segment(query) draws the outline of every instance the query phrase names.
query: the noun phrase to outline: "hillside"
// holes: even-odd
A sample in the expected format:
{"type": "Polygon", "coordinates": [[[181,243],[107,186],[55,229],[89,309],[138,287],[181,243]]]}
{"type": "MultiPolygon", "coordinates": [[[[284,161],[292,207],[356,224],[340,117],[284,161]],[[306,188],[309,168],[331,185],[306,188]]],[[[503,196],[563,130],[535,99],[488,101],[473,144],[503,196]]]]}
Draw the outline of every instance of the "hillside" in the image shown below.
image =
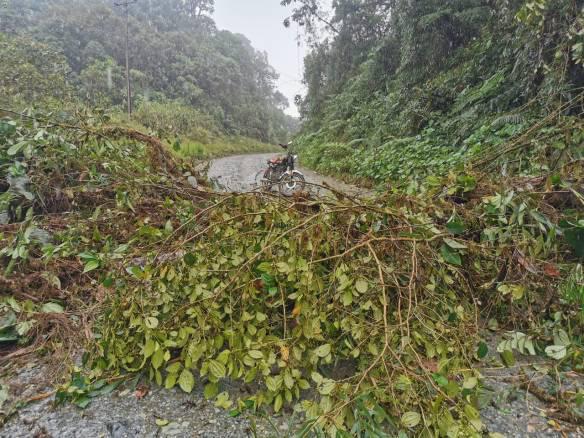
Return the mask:
{"type": "Polygon", "coordinates": [[[433,174],[445,174],[470,162],[479,163],[497,156],[502,146],[518,138],[519,153],[507,155],[495,164],[514,168],[510,172],[536,172],[549,161],[549,144],[556,144],[556,155],[566,159],[569,147],[581,159],[584,73],[584,17],[582,1],[459,0],[433,1],[340,0],[336,2],[324,36],[318,34],[318,2],[290,1],[296,8],[293,18],[307,25],[314,45],[307,58],[304,80],[308,90],[301,104],[305,161],[317,169],[331,173],[350,175],[379,183],[413,177],[417,179],[433,174]],[[540,123],[548,117],[550,123],[540,123]],[[574,136],[566,134],[573,129],[574,136]]]}
{"type": "MultiPolygon", "coordinates": [[[[285,141],[295,126],[295,120],[282,112],[288,105],[286,98],[274,86],[277,74],[268,62],[266,54],[255,50],[245,36],[217,29],[211,15],[213,1],[184,2],[180,0],[164,0],[131,6],[129,26],[130,42],[130,60],[136,121],[159,132],[186,135],[196,140],[205,142],[220,134],[249,137],[265,142],[285,141]]],[[[0,8],[0,55],[4,61],[0,69],[0,93],[3,105],[13,109],[33,104],[61,106],[66,102],[84,104],[106,110],[117,110],[123,113],[126,103],[125,60],[125,41],[126,31],[123,9],[114,7],[113,2],[81,0],[21,0],[9,1],[0,8]]]]}

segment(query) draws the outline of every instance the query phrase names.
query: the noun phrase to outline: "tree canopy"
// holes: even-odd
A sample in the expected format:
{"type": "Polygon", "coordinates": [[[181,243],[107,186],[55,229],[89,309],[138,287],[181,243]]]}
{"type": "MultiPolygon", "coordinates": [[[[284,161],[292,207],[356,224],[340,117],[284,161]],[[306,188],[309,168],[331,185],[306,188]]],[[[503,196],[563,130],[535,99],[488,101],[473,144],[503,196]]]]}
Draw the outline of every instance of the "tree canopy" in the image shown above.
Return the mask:
{"type": "MultiPolygon", "coordinates": [[[[437,162],[445,172],[452,163],[445,163],[454,153],[463,154],[476,143],[484,150],[486,143],[500,141],[492,124],[501,129],[502,116],[513,115],[516,123],[507,126],[508,134],[528,125],[530,119],[536,120],[554,108],[579,96],[584,86],[584,24],[583,1],[507,0],[335,0],[328,15],[318,0],[284,0],[281,4],[293,6],[291,19],[306,27],[312,49],[305,60],[304,82],[308,90],[300,104],[304,133],[311,134],[304,143],[313,144],[306,151],[313,154],[312,165],[322,165],[322,170],[336,172],[341,168],[347,172],[381,180],[398,177],[393,156],[404,145],[391,146],[394,139],[404,138],[413,155],[421,153],[415,137],[419,135],[442,153],[422,153],[427,159],[419,163],[429,172],[435,171],[437,162]],[[377,163],[380,154],[387,154],[386,168],[373,171],[367,156],[377,163]],[[342,157],[342,163],[325,163],[332,154],[342,157]],[[347,144],[351,152],[333,153],[347,144]],[[323,149],[325,143],[332,143],[326,154],[323,149]]],[[[411,160],[400,167],[415,167],[411,160]]],[[[571,108],[571,114],[577,114],[582,109],[571,108]]]]}
{"type": "MultiPolygon", "coordinates": [[[[245,36],[217,29],[211,17],[214,6],[214,0],[142,0],[130,9],[130,50],[134,97],[138,106],[145,102],[177,101],[211,116],[225,133],[252,137],[265,141],[284,140],[294,121],[282,111],[289,105],[286,99],[276,88],[277,73],[269,63],[267,54],[256,50],[245,36]]],[[[114,7],[114,2],[81,0],[25,0],[8,2],[7,7],[0,9],[0,32],[4,33],[2,58],[9,62],[3,67],[14,72],[32,67],[18,62],[19,57],[8,56],[8,51],[27,51],[24,59],[35,58],[40,67],[32,72],[48,80],[43,70],[52,69],[62,77],[76,92],[76,97],[90,104],[104,107],[121,106],[125,104],[125,24],[122,9],[114,7]]],[[[10,87],[9,78],[4,76],[2,87],[10,87]]],[[[52,84],[50,90],[60,85],[52,84]]]]}

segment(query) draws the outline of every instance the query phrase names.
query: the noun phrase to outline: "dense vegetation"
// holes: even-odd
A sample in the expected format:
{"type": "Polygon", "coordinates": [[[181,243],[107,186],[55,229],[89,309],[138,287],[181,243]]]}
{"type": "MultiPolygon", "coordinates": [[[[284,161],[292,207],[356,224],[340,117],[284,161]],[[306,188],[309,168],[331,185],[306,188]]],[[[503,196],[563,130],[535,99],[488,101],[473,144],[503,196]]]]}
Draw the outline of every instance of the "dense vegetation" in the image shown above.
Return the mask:
{"type": "MultiPolygon", "coordinates": [[[[164,0],[143,2],[130,9],[130,58],[137,120],[150,128],[176,134],[191,136],[200,141],[219,133],[253,138],[266,142],[284,141],[294,126],[294,120],[282,112],[288,105],[286,98],[274,88],[277,74],[269,64],[265,53],[257,52],[243,35],[218,30],[210,16],[213,0],[196,1],[164,0]]],[[[3,103],[15,108],[33,104],[61,106],[66,102],[82,102],[94,107],[123,109],[126,103],[125,66],[125,23],[122,10],[109,1],[69,0],[11,0],[0,7],[0,56],[3,61],[0,70],[0,95],[3,103]]]]}
{"type": "MultiPolygon", "coordinates": [[[[584,17],[582,1],[464,0],[426,0],[413,2],[404,0],[339,0],[334,2],[333,17],[324,25],[329,37],[313,40],[313,49],[307,58],[304,80],[308,90],[301,102],[304,135],[301,140],[307,163],[323,171],[358,176],[380,182],[435,173],[443,174],[481,154],[493,153],[503,143],[527,131],[555,110],[565,119],[581,117],[583,109],[581,96],[584,85],[584,17]]],[[[296,6],[293,18],[307,25],[312,36],[319,28],[319,1],[283,1],[296,6]]],[[[533,165],[541,150],[531,136],[522,152],[521,166],[533,165]],[[532,151],[527,160],[526,149],[532,151]]],[[[545,131],[546,141],[579,145],[583,138],[564,139],[564,131],[558,128],[556,137],[545,131]]]]}
{"type": "MultiPolygon", "coordinates": [[[[306,427],[327,430],[330,435],[343,430],[392,436],[430,430],[445,436],[478,436],[483,427],[477,411],[494,396],[471,367],[487,355],[489,348],[481,338],[476,319],[487,314],[514,330],[503,345],[502,358],[507,365],[514,363],[513,350],[552,357],[560,368],[550,372],[561,382],[565,371],[582,371],[583,279],[581,264],[584,223],[577,221],[584,198],[572,188],[582,181],[582,165],[563,166],[552,184],[544,179],[514,178],[493,182],[485,174],[479,189],[474,176],[440,179],[432,191],[411,196],[400,193],[362,202],[343,197],[316,201],[300,197],[287,202],[262,193],[227,195],[191,188],[185,176],[194,172],[188,163],[174,161],[158,140],[128,129],[105,127],[99,117],[57,120],[38,114],[5,117],[0,124],[2,178],[10,184],[2,195],[5,225],[0,236],[3,273],[0,277],[0,342],[21,345],[8,358],[44,349],[63,359],[84,344],[86,373],[60,388],[58,399],[86,407],[96,395],[107,393],[138,370],[158,384],[191,392],[201,378],[206,396],[236,415],[270,408],[278,412],[291,402],[306,415],[306,427]],[[222,381],[227,378],[260,385],[243,400],[232,399],[222,381]],[[352,364],[337,378],[330,371],[338,362],[352,364]],[[537,193],[512,191],[512,187],[532,187],[537,193]]],[[[562,393],[557,408],[564,418],[576,418],[577,393],[562,393]]]]}
{"type": "MultiPolygon", "coordinates": [[[[263,192],[232,194],[212,192],[194,163],[177,157],[157,138],[115,123],[100,106],[123,105],[123,94],[99,87],[102,69],[120,70],[119,45],[98,41],[113,56],[87,63],[84,50],[116,13],[103,4],[75,3],[65,14],[60,2],[23,2],[32,12],[1,22],[13,30],[2,38],[1,95],[16,107],[44,106],[48,110],[0,111],[0,313],[0,364],[38,352],[73,372],[57,387],[56,400],[86,407],[93,398],[142,379],[190,393],[202,382],[205,396],[235,416],[295,411],[304,422],[304,436],[479,437],[488,434],[479,411],[496,396],[484,381],[483,368],[512,367],[521,356],[540,356],[532,369],[530,360],[509,378],[550,404],[546,417],[573,430],[584,422],[584,391],[566,383],[584,371],[584,154],[581,2],[477,0],[419,1],[336,0],[331,20],[319,10],[317,0],[283,0],[294,7],[291,19],[306,24],[314,49],[307,59],[307,94],[300,103],[304,122],[300,143],[308,163],[327,171],[392,185],[390,189],[364,200],[335,192],[321,199],[303,192],[290,199],[263,192]],[[92,102],[96,108],[72,113],[67,100],[92,102]],[[229,380],[246,383],[247,395],[229,393],[229,380]],[[83,346],[83,369],[71,365],[83,346]],[[487,328],[498,336],[494,345],[484,333],[487,328]],[[333,34],[327,39],[316,38],[324,28],[333,34]],[[36,14],[35,10],[59,10],[59,14],[36,14]]],[[[256,122],[242,105],[250,89],[232,82],[232,97],[206,85],[227,86],[220,67],[241,65],[215,55],[233,50],[242,57],[242,38],[215,32],[207,14],[212,1],[150,2],[142,13],[149,29],[136,78],[144,82],[136,117],[155,132],[170,124],[193,139],[230,131],[255,136],[256,122]],[[188,65],[194,69],[186,82],[201,89],[191,94],[173,89],[178,82],[160,79],[188,65]],[[158,43],[170,61],[158,70],[146,61],[158,43]],[[193,23],[210,26],[191,48],[181,37],[194,35],[193,23]],[[198,65],[183,52],[200,48],[213,64],[198,65]],[[215,47],[224,37],[230,40],[222,53],[215,47]]],[[[22,405],[17,389],[0,379],[0,423],[22,405]]]]}

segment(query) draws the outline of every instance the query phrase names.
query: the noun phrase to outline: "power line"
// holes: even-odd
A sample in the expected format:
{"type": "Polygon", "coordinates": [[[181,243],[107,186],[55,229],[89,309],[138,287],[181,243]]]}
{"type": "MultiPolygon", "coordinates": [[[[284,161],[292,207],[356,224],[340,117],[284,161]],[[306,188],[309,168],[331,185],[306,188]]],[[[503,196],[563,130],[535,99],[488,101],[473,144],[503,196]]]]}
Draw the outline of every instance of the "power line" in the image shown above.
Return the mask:
{"type": "Polygon", "coordinates": [[[125,12],[126,26],[125,50],[126,70],[127,94],[127,103],[128,119],[130,119],[132,114],[132,101],[131,80],[130,76],[129,53],[129,6],[136,3],[138,0],[128,0],[120,2],[114,2],[115,7],[123,7],[125,12]]]}

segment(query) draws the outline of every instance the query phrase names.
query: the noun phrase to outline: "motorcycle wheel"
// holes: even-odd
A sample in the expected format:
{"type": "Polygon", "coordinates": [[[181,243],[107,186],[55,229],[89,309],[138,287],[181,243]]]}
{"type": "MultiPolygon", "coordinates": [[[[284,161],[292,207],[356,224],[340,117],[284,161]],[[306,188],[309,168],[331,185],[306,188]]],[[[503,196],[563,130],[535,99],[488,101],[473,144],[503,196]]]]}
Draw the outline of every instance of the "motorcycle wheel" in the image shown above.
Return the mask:
{"type": "Polygon", "coordinates": [[[260,189],[263,191],[269,191],[271,188],[271,183],[269,179],[270,174],[269,170],[263,169],[256,174],[255,179],[255,187],[260,189]],[[268,176],[268,178],[265,177],[268,176]]]}
{"type": "Polygon", "coordinates": [[[306,184],[305,179],[303,175],[299,173],[293,173],[292,175],[288,174],[283,175],[279,182],[279,191],[282,195],[287,197],[291,196],[296,192],[304,190],[306,184]]]}

